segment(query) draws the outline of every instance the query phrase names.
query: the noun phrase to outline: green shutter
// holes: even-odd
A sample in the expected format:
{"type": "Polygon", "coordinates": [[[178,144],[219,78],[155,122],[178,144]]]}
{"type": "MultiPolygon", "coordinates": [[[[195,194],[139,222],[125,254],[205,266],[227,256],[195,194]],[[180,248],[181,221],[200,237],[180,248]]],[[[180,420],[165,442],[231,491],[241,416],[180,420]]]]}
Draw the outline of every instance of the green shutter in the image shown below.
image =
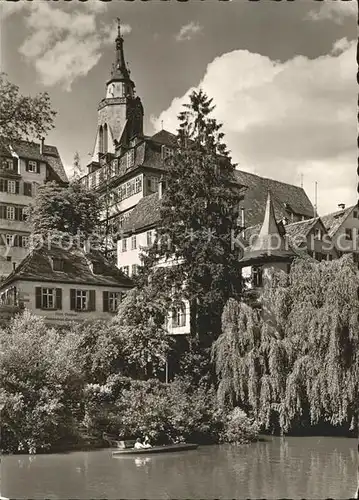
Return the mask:
{"type": "Polygon", "coordinates": [[[109,312],[109,292],[105,291],[103,293],[103,311],[105,312],[109,312]]]}
{"type": "Polygon", "coordinates": [[[56,288],[56,309],[61,310],[62,308],[62,289],[60,288],[56,288]]]}
{"type": "Polygon", "coordinates": [[[40,164],[38,161],[36,164],[36,173],[38,173],[39,175],[40,171],[40,164]]]}
{"type": "Polygon", "coordinates": [[[89,293],[89,306],[88,310],[91,311],[95,311],[96,309],[96,295],[95,290],[90,290],[89,293]]]}
{"type": "Polygon", "coordinates": [[[36,287],[35,292],[36,292],[35,297],[36,295],[36,306],[35,304],[36,309],[40,309],[42,308],[41,297],[41,287],[36,287]]]}
{"type": "Polygon", "coordinates": [[[14,157],[13,158],[13,170],[17,172],[18,172],[18,158],[14,157]]]}
{"type": "Polygon", "coordinates": [[[25,167],[26,171],[29,171],[29,167],[28,160],[26,160],[25,167]]]}
{"type": "Polygon", "coordinates": [[[20,185],[19,181],[16,181],[15,186],[15,193],[18,194],[19,194],[19,189],[20,185]]]}
{"type": "Polygon", "coordinates": [[[76,310],[76,290],[74,289],[70,289],[70,310],[76,310]]]}

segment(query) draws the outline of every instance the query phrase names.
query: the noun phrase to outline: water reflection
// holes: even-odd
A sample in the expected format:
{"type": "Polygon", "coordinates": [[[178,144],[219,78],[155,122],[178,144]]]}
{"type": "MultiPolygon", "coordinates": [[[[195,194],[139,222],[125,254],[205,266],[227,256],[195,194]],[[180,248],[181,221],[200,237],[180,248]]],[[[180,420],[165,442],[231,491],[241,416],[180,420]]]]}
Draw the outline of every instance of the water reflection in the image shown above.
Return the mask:
{"type": "Polygon", "coordinates": [[[41,456],[16,456],[4,457],[2,461],[2,495],[12,498],[137,498],[309,498],[351,498],[355,493],[357,460],[355,439],[301,437],[297,438],[269,438],[265,441],[244,446],[218,446],[202,447],[192,451],[142,457],[113,457],[110,450],[41,456]]]}

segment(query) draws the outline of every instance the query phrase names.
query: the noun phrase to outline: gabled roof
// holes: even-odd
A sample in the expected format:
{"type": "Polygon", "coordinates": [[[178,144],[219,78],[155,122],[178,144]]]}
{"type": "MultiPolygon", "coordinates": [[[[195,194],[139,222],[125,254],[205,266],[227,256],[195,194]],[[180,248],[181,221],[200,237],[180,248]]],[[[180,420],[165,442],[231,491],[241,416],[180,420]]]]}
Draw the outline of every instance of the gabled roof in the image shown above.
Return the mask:
{"type": "Polygon", "coordinates": [[[245,209],[246,225],[251,226],[255,225],[263,221],[266,203],[267,193],[271,191],[271,197],[275,214],[277,220],[281,220],[285,218],[290,218],[291,213],[312,218],[314,213],[314,208],[303,188],[272,179],[261,177],[257,175],[239,170],[235,170],[235,176],[238,182],[243,185],[248,187],[242,205],[245,209]]]}
{"type": "Polygon", "coordinates": [[[46,244],[41,248],[32,250],[12,273],[2,282],[0,282],[0,290],[15,280],[20,280],[58,283],[70,283],[82,285],[96,285],[116,287],[116,286],[131,287],[133,282],[115,266],[111,264],[97,251],[92,250],[88,254],[78,248],[74,248],[69,251],[65,250],[58,246],[53,245],[49,248],[46,244]],[[64,261],[64,271],[54,271],[52,267],[52,259],[59,259],[64,261]],[[101,274],[94,274],[91,268],[91,264],[95,263],[101,266],[101,274]]]}
{"type": "Polygon", "coordinates": [[[160,221],[160,217],[161,201],[159,200],[158,193],[153,193],[153,194],[143,197],[132,211],[123,226],[123,230],[126,232],[137,231],[140,229],[148,227],[156,224],[160,221]]]}
{"type": "Polygon", "coordinates": [[[328,232],[329,236],[332,238],[340,228],[345,219],[349,216],[350,213],[354,210],[355,206],[353,206],[334,212],[321,217],[323,223],[328,232]]]}
{"type": "Polygon", "coordinates": [[[36,160],[41,161],[48,163],[50,167],[58,178],[63,182],[67,184],[68,179],[61,159],[58,150],[55,146],[44,144],[43,150],[43,154],[40,154],[40,144],[38,143],[27,141],[15,141],[12,145],[13,150],[20,158],[24,158],[36,160]]]}
{"type": "Polygon", "coordinates": [[[296,255],[293,249],[288,245],[288,241],[284,238],[276,221],[275,214],[270,192],[268,192],[264,218],[257,237],[251,245],[244,249],[243,257],[239,261],[248,265],[258,262],[266,262],[270,260],[290,260],[296,255]]]}

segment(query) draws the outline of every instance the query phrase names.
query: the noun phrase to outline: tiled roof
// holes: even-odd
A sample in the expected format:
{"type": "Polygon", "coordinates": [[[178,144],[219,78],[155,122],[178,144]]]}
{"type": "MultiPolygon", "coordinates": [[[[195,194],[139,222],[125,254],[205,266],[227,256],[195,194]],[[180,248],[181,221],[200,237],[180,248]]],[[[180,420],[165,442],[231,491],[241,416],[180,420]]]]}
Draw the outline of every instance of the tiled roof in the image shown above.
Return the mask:
{"type": "Polygon", "coordinates": [[[153,141],[170,147],[174,147],[178,146],[177,136],[165,130],[161,130],[149,138],[153,141]]]}
{"type": "Polygon", "coordinates": [[[111,264],[97,251],[93,251],[86,253],[80,249],[74,248],[70,252],[52,244],[50,250],[45,244],[42,248],[34,249],[4,281],[0,283],[0,288],[2,288],[15,280],[29,280],[49,282],[64,282],[87,285],[119,286],[132,287],[132,281],[115,266],[111,264]],[[64,271],[53,271],[51,261],[52,258],[59,259],[64,261],[64,271]],[[102,269],[100,274],[94,274],[91,269],[90,262],[100,264],[102,269]]]}
{"type": "Polygon", "coordinates": [[[299,238],[303,238],[307,237],[310,231],[321,218],[318,217],[310,219],[289,224],[285,226],[285,230],[287,235],[288,235],[289,239],[299,238]]]}
{"type": "Polygon", "coordinates": [[[352,206],[345,209],[332,213],[326,215],[321,217],[323,223],[328,232],[329,236],[332,237],[334,236],[346,218],[355,207],[352,206]]]}
{"type": "Polygon", "coordinates": [[[67,183],[68,179],[57,148],[55,146],[44,144],[43,154],[40,154],[40,144],[38,143],[26,141],[17,141],[12,144],[13,151],[20,157],[42,161],[48,163],[50,167],[59,179],[63,182],[67,183]]]}
{"type": "Polygon", "coordinates": [[[125,232],[130,231],[136,231],[143,228],[153,225],[159,222],[160,218],[160,209],[161,205],[160,201],[158,197],[158,193],[153,193],[153,194],[143,197],[138,203],[129,216],[128,220],[124,224],[123,229],[125,232]]]}
{"type": "Polygon", "coordinates": [[[306,217],[313,217],[314,209],[304,190],[300,187],[292,185],[239,170],[235,170],[235,176],[238,182],[243,185],[248,187],[242,205],[245,209],[246,225],[251,226],[255,225],[263,221],[268,190],[270,191],[275,214],[277,220],[281,220],[284,218],[290,218],[291,213],[302,215],[306,217]]]}

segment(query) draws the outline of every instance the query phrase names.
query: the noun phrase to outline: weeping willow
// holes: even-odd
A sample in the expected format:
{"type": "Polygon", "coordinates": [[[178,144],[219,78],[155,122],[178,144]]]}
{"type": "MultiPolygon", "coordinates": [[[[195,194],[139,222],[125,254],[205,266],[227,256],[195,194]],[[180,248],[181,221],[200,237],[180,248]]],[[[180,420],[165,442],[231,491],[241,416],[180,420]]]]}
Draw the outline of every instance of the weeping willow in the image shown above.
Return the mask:
{"type": "Polygon", "coordinates": [[[222,333],[213,345],[212,354],[218,377],[218,398],[223,405],[240,405],[251,411],[265,429],[271,429],[274,421],[284,433],[299,427],[312,426],[323,423],[351,428],[358,427],[359,385],[359,331],[358,324],[359,304],[357,290],[359,282],[358,273],[351,256],[345,256],[335,261],[318,263],[309,259],[299,259],[294,262],[289,275],[274,270],[262,293],[262,304],[270,304],[270,314],[264,314],[244,303],[230,300],[225,307],[222,318],[222,333]]]}

